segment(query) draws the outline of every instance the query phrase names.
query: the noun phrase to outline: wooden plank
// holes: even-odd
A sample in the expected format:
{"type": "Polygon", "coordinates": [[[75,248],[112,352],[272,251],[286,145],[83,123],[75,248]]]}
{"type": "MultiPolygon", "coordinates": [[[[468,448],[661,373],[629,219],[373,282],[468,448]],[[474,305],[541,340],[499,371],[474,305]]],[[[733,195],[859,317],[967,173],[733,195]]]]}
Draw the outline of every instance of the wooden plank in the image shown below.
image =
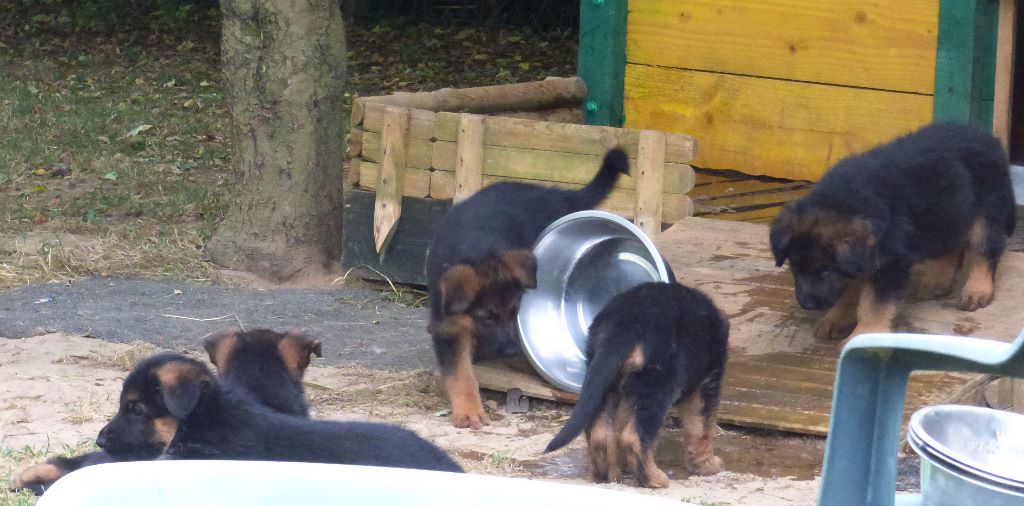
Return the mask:
{"type": "Polygon", "coordinates": [[[710,201],[720,198],[731,198],[754,193],[763,193],[771,191],[801,189],[810,187],[810,183],[802,181],[764,181],[754,178],[743,180],[724,180],[705,184],[696,188],[690,194],[701,201],[710,201]]]}
{"type": "Polygon", "coordinates": [[[1016,0],[999,0],[998,28],[996,56],[993,125],[993,134],[1002,140],[1005,148],[1010,149],[1010,133],[1011,125],[1014,65],[1016,49],[1015,44],[1015,36],[1017,27],[1016,18],[1016,0]]]}
{"type": "Polygon", "coordinates": [[[475,376],[481,388],[505,392],[512,388],[519,388],[525,396],[541,399],[570,403],[575,403],[579,395],[553,388],[537,375],[515,371],[500,362],[482,362],[473,365],[475,376]]]}
{"type": "Polygon", "coordinates": [[[806,434],[823,436],[827,435],[829,418],[828,414],[806,412],[786,406],[755,406],[739,403],[734,403],[722,400],[719,411],[718,422],[723,423],[758,428],[788,431],[806,434]]]}
{"type": "Polygon", "coordinates": [[[629,4],[628,0],[603,0],[599,1],[581,1],[580,6],[580,41],[578,53],[578,74],[587,84],[587,100],[584,107],[587,124],[619,126],[623,124],[623,71],[626,59],[626,21],[629,4]]]}
{"type": "Polygon", "coordinates": [[[554,77],[538,81],[466,88],[447,88],[426,92],[399,92],[385,96],[368,97],[363,100],[369,103],[387,104],[430,111],[442,111],[476,113],[489,113],[514,110],[525,110],[530,111],[579,106],[585,99],[587,90],[584,81],[578,77],[558,78],[554,77]]]}
{"type": "MultiPolygon", "coordinates": [[[[564,183],[585,184],[593,178],[602,163],[603,155],[587,155],[574,153],[503,147],[484,145],[484,176],[492,176],[564,183]]],[[[684,164],[667,163],[663,189],[665,193],[683,194],[693,188],[693,168],[684,164]]],[[[437,170],[454,172],[457,155],[453,144],[439,141],[433,144],[432,167],[437,170]]],[[[629,175],[622,175],[614,187],[635,189],[635,178],[629,175]]],[[[635,167],[636,161],[630,160],[631,167],[635,167]]]]}
{"type": "Polygon", "coordinates": [[[633,171],[636,178],[636,186],[635,223],[647,236],[653,236],[660,232],[663,221],[663,190],[665,175],[665,136],[662,132],[651,130],[641,131],[639,139],[637,163],[633,171]]]}
{"type": "MultiPolygon", "coordinates": [[[[630,158],[636,158],[640,131],[600,126],[537,121],[514,118],[489,116],[485,118],[486,133],[484,139],[484,145],[602,156],[610,149],[617,146],[626,151],[630,158]]],[[[692,160],[696,150],[694,138],[684,132],[666,134],[666,162],[685,164],[692,160]]],[[[457,141],[459,115],[452,113],[437,113],[434,136],[439,140],[457,141]]]]}
{"type": "MultiPolygon", "coordinates": [[[[618,214],[627,219],[633,219],[635,215],[635,206],[636,198],[634,190],[620,188],[613,191],[603,203],[597,208],[618,214]]],[[[693,214],[693,202],[687,195],[671,194],[663,194],[663,217],[664,223],[672,223],[693,214]]],[[[430,198],[445,199],[450,199],[454,197],[455,185],[454,173],[445,171],[435,171],[430,173],[430,198]]],[[[514,182],[535,184],[565,189],[578,190],[584,186],[579,184],[543,182],[514,178],[508,178],[489,176],[485,175],[482,180],[483,187],[499,182],[514,182]]]]}
{"type": "Polygon", "coordinates": [[[702,210],[723,209],[743,210],[752,206],[762,206],[766,204],[786,203],[800,198],[809,192],[811,188],[800,188],[802,189],[791,190],[775,191],[760,193],[749,193],[741,195],[697,200],[697,204],[702,210]]]}
{"type": "Polygon", "coordinates": [[[441,217],[451,206],[450,201],[405,197],[403,201],[403,215],[399,223],[386,256],[382,260],[375,250],[373,232],[374,193],[363,191],[347,191],[344,198],[343,226],[345,231],[342,242],[342,267],[347,270],[354,268],[353,276],[379,279],[377,271],[388,277],[393,282],[426,285],[425,266],[426,253],[441,217]]]}
{"type": "Polygon", "coordinates": [[[385,110],[380,155],[379,183],[376,193],[374,217],[374,239],[377,253],[383,255],[392,238],[400,218],[406,166],[406,142],[410,115],[408,109],[397,107],[389,107],[385,110]]]}
{"type": "MultiPolygon", "coordinates": [[[[409,138],[407,141],[406,163],[408,167],[427,169],[431,168],[434,149],[434,143],[426,139],[409,138]]],[[[381,139],[381,134],[374,132],[363,132],[363,144],[364,158],[369,161],[375,162],[379,162],[379,150],[381,139]]],[[[445,144],[444,148],[437,148],[453,153],[456,149],[456,142],[437,141],[445,144]]]]}
{"type": "Polygon", "coordinates": [[[877,2],[838,0],[784,0],[754,3],[749,0],[649,0],[630,4],[627,34],[627,61],[631,63],[810,82],[928,94],[933,92],[939,2],[932,0],[910,0],[898,2],[877,2]]]}
{"type": "Polygon", "coordinates": [[[779,203],[780,204],[770,205],[749,210],[737,211],[733,209],[724,209],[713,208],[707,209],[697,206],[693,216],[708,218],[712,218],[722,220],[752,222],[753,223],[770,223],[781,211],[783,204],[779,203]]]}
{"type": "MultiPolygon", "coordinates": [[[[403,175],[404,179],[403,184],[403,196],[423,198],[432,196],[430,187],[431,179],[431,172],[425,169],[409,168],[405,168],[403,175]]],[[[362,190],[377,190],[379,186],[380,166],[377,162],[362,161],[359,165],[360,169],[360,176],[358,187],[362,190]]]]}
{"type": "Polygon", "coordinates": [[[478,115],[462,114],[460,120],[455,171],[455,177],[456,185],[453,203],[457,204],[465,200],[470,196],[481,189],[484,160],[484,134],[485,130],[483,117],[478,115]]]}
{"type": "Polygon", "coordinates": [[[694,160],[695,165],[791,179],[816,180],[833,164],[844,157],[870,149],[878,144],[916,129],[930,121],[932,104],[929,96],[784,81],[628,64],[626,71],[626,94],[627,126],[682,132],[700,132],[702,148],[694,160]]]}
{"type": "MultiPolygon", "coordinates": [[[[414,139],[432,139],[434,136],[435,112],[418,109],[409,109],[410,114],[408,134],[409,138],[414,139]]],[[[363,121],[363,129],[367,132],[372,132],[381,133],[383,128],[384,114],[386,109],[391,106],[380,103],[367,102],[365,105],[365,111],[363,121]]],[[[454,141],[456,140],[453,136],[450,140],[454,141]]]]}

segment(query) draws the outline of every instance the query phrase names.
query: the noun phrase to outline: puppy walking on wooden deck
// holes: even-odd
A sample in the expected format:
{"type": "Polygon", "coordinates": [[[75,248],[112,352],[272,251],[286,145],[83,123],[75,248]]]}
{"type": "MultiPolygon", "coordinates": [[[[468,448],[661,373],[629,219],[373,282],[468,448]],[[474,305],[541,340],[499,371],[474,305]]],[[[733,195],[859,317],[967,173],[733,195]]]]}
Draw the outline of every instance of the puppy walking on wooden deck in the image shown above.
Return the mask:
{"type": "MultiPolygon", "coordinates": [[[[207,337],[203,343],[211,361],[217,368],[222,381],[233,385],[259,403],[279,412],[299,416],[308,416],[308,407],[302,385],[302,378],[312,355],[321,356],[321,344],[299,331],[281,333],[266,329],[254,329],[246,332],[237,326],[207,337]]],[[[124,446],[106,451],[91,452],[72,457],[51,457],[44,463],[32,466],[18,473],[12,481],[14,488],[26,488],[40,495],[60,478],[80,468],[107,463],[156,459],[165,450],[165,444],[155,436],[139,439],[137,444],[124,446]]]]}
{"type": "Polygon", "coordinates": [[[100,432],[97,445],[116,454],[117,449],[136,446],[151,441],[164,445],[163,457],[169,459],[201,459],[256,460],[349,464],[459,472],[463,471],[444,451],[406,429],[381,423],[319,421],[277,412],[255,401],[229,384],[218,381],[202,363],[182,355],[165,353],[148,358],[135,367],[125,380],[117,414],[100,432]]]}
{"type": "Polygon", "coordinates": [[[780,268],[788,259],[795,283],[796,298],[803,309],[827,311],[815,327],[815,338],[840,339],[865,333],[890,331],[898,299],[904,295],[914,267],[923,272],[922,287],[927,295],[944,295],[952,291],[959,271],[965,275],[958,306],[969,312],[989,305],[994,298],[993,285],[997,265],[1015,225],[1015,203],[1006,154],[998,140],[990,134],[965,125],[934,124],[864,153],[841,160],[801,199],[786,206],[772,226],[770,236],[771,249],[780,268]]]}
{"type": "Polygon", "coordinates": [[[657,437],[669,408],[675,405],[680,418],[687,445],[686,463],[690,472],[706,475],[723,471],[723,461],[714,454],[713,442],[721,380],[726,362],[729,325],[709,298],[699,291],[674,283],[645,283],[616,296],[598,314],[591,325],[586,350],[588,365],[579,399],[567,423],[548,445],[545,452],[554,451],[568,444],[582,431],[586,431],[589,448],[591,474],[595,482],[619,481],[624,471],[631,471],[640,486],[659,488],[668,486],[669,478],[654,462],[654,453],[657,437]]]}
{"type": "Polygon", "coordinates": [[[614,149],[607,153],[597,174],[587,185],[577,191],[557,189],[522,183],[499,183],[486,187],[450,210],[443,218],[429,250],[426,263],[431,305],[431,319],[428,328],[452,409],[452,422],[457,427],[479,428],[489,423],[481,402],[478,384],[470,366],[474,360],[512,356],[520,351],[516,318],[520,300],[525,289],[536,287],[536,260],[530,250],[540,233],[555,220],[570,213],[594,208],[602,202],[612,190],[620,174],[629,174],[628,156],[622,150],[614,149]]]}

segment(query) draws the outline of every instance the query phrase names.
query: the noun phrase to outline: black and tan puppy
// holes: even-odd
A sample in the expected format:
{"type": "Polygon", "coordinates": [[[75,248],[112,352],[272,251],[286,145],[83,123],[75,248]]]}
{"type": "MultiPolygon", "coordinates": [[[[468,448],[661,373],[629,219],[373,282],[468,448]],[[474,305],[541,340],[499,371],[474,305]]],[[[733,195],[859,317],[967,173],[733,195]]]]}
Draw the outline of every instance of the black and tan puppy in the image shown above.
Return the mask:
{"type": "Polygon", "coordinates": [[[778,266],[788,261],[794,277],[797,301],[804,310],[829,310],[817,323],[815,337],[837,339],[864,333],[890,331],[899,298],[904,294],[914,268],[923,274],[922,285],[927,293],[938,294],[951,292],[959,270],[965,274],[958,307],[971,312],[992,302],[995,270],[1015,223],[1014,197],[1009,175],[1007,157],[998,140],[988,133],[964,125],[935,124],[867,152],[844,159],[830,169],[806,196],[786,207],[772,225],[769,241],[778,266]]]}
{"type": "Polygon", "coordinates": [[[181,355],[166,353],[148,358],[135,367],[126,378],[121,394],[119,411],[100,433],[96,444],[112,453],[153,443],[164,446],[163,458],[292,461],[380,466],[461,472],[461,468],[442,450],[408,430],[395,426],[377,423],[320,421],[280,413],[256,402],[230,384],[218,381],[202,363],[181,355]]]}
{"type": "Polygon", "coordinates": [[[536,260],[530,250],[543,229],[564,215],[597,207],[612,190],[620,174],[628,174],[628,157],[622,150],[612,149],[607,154],[595,178],[580,190],[565,190],[520,183],[499,183],[487,187],[451,209],[442,220],[429,250],[426,264],[431,304],[431,319],[428,327],[452,409],[452,422],[457,427],[479,428],[489,422],[482,408],[478,385],[470,364],[479,359],[508,357],[519,352],[518,332],[515,320],[524,289],[536,287],[536,260]]]}
{"type": "Polygon", "coordinates": [[[632,472],[639,485],[654,488],[666,487],[670,483],[667,475],[656,466],[654,455],[657,437],[669,409],[674,405],[681,419],[687,446],[685,460],[690,471],[697,474],[713,474],[723,470],[723,461],[714,454],[714,435],[721,380],[727,357],[729,325],[709,298],[699,291],[674,283],[645,283],[614,297],[596,316],[590,328],[586,351],[588,367],[579,398],[567,423],[546,448],[548,452],[564,447],[585,429],[588,439],[591,475],[595,482],[619,481],[624,470],[632,472]]]}
{"type": "Polygon", "coordinates": [[[204,347],[217,370],[220,379],[251,395],[258,402],[278,412],[308,417],[308,406],[302,385],[302,379],[313,355],[322,356],[322,345],[301,332],[293,330],[286,333],[281,333],[266,329],[254,329],[247,332],[237,326],[213,335],[204,340],[204,347]]]}
{"type": "MultiPolygon", "coordinates": [[[[299,416],[307,416],[308,408],[301,381],[312,355],[321,356],[321,344],[298,331],[280,333],[266,329],[256,329],[246,332],[237,326],[216,334],[204,340],[204,346],[223,381],[232,384],[258,402],[278,412],[299,416]]],[[[40,495],[56,481],[72,471],[88,466],[106,463],[155,459],[165,450],[162,444],[147,443],[139,446],[123,448],[119,454],[113,455],[105,451],[92,452],[72,457],[51,457],[44,463],[30,467],[17,474],[13,480],[14,487],[29,489],[40,495]]]]}

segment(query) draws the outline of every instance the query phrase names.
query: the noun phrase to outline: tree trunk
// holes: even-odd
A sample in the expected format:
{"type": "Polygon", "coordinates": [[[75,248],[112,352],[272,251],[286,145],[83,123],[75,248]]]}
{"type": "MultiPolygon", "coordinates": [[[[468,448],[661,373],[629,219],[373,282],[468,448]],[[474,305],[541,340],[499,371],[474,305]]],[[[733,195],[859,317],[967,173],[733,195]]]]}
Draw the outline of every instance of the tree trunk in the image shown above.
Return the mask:
{"type": "Polygon", "coordinates": [[[277,282],[287,281],[299,274],[324,270],[341,254],[343,133],[342,98],[346,65],[345,33],[338,0],[221,0],[223,19],[222,51],[226,96],[232,118],[233,170],[236,177],[236,193],[225,217],[205,248],[213,263],[231,269],[248,271],[277,282]]]}

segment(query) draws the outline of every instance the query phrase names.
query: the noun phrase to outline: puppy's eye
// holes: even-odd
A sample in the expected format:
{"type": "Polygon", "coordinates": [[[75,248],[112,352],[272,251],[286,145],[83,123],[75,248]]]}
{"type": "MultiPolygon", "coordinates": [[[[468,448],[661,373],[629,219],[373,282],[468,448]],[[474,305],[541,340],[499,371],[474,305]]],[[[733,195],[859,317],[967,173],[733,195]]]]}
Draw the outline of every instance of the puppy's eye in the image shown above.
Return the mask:
{"type": "Polygon", "coordinates": [[[134,402],[128,405],[128,413],[133,416],[142,416],[145,414],[145,410],[143,404],[136,402],[134,402]]]}

